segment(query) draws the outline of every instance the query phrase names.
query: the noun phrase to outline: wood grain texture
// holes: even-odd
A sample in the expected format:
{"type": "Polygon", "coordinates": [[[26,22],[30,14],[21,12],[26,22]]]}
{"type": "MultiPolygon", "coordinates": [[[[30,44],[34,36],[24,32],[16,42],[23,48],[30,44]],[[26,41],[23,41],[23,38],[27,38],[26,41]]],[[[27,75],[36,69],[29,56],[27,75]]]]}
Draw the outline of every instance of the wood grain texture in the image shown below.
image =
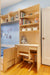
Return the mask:
{"type": "MultiPolygon", "coordinates": [[[[20,14],[21,14],[21,12],[24,12],[25,13],[25,16],[24,17],[21,17],[21,15],[20,15],[19,21],[20,21],[20,19],[22,20],[22,19],[26,19],[27,20],[28,19],[29,21],[31,21],[29,28],[31,28],[31,31],[27,31],[27,29],[28,27],[27,27],[28,25],[25,26],[23,25],[23,27],[22,26],[20,26],[20,44],[22,44],[22,41],[21,40],[22,40],[22,36],[24,36],[27,39],[27,44],[38,44],[40,46],[37,48],[37,72],[39,69],[41,64],[41,14],[40,13],[41,13],[40,4],[38,4],[28,8],[25,8],[26,9],[20,10],[20,14]],[[36,26],[35,27],[39,28],[35,31],[32,30],[32,27],[34,27],[34,25],[33,26],[31,25],[33,21],[35,18],[38,18],[39,19],[39,22],[38,22],[38,27],[36,26]],[[22,31],[23,28],[25,28],[26,30],[25,31],[22,31]],[[38,12],[38,14],[35,15],[35,13],[37,13],[38,12]],[[32,13],[32,15],[30,15],[32,13]]],[[[25,53],[27,51],[28,52],[29,51],[29,48],[26,49],[26,45],[24,49],[23,46],[21,46],[22,48],[19,47],[17,47],[20,48],[19,50],[23,50],[24,51],[25,50],[25,53]]],[[[30,54],[29,54],[29,58],[30,58],[30,54]]],[[[18,51],[18,48],[17,51],[18,51]]],[[[25,24],[25,23],[24,23],[25,24]]],[[[22,24],[21,24],[22,25],[22,24]]],[[[28,45],[27,45],[28,46],[28,45]]]]}
{"type": "Polygon", "coordinates": [[[48,66],[41,65],[40,70],[39,68],[39,72],[37,72],[35,67],[34,66],[30,72],[28,70],[30,69],[31,65],[32,64],[24,63],[17,68],[17,66],[20,64],[17,64],[11,68],[6,72],[4,73],[5,72],[1,72],[0,71],[1,75],[50,75],[50,67],[48,66]]]}
{"type": "MultiPolygon", "coordinates": [[[[11,66],[15,64],[15,61],[17,57],[16,56],[16,48],[14,46],[13,48],[9,48],[4,50],[3,55],[3,59],[1,61],[2,68],[1,66],[2,70],[3,71],[5,71],[3,72],[7,71],[7,69],[11,67],[11,66]],[[2,63],[2,61],[3,61],[3,62],[2,63]]],[[[16,63],[17,63],[17,62],[16,61],[16,63]]]]}

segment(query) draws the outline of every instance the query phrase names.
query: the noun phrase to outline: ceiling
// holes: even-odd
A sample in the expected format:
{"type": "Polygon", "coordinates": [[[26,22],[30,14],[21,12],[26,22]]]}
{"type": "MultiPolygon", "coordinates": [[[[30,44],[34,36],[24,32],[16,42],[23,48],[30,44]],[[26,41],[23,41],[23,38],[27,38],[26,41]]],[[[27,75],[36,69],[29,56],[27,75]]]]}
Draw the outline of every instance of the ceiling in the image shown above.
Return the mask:
{"type": "Polygon", "coordinates": [[[1,0],[1,8],[5,8],[12,5],[17,3],[23,0],[1,0]]]}

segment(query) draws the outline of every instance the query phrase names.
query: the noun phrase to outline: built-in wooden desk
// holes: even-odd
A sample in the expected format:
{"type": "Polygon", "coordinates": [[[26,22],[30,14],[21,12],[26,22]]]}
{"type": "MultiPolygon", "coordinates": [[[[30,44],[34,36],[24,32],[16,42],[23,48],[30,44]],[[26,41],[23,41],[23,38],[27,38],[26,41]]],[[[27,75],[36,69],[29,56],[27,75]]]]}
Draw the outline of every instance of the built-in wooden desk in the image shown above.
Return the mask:
{"type": "MultiPolygon", "coordinates": [[[[24,56],[29,56],[29,59],[26,61],[30,61],[29,60],[31,61],[29,62],[34,62],[31,60],[30,60],[30,51],[36,51],[37,53],[37,72],[39,70],[41,63],[41,56],[40,49],[38,44],[19,44],[14,46],[17,48],[17,55],[21,56],[19,55],[24,56]],[[24,54],[24,52],[26,53],[28,54],[24,54]],[[22,52],[22,53],[21,54],[21,52],[22,52]]],[[[25,60],[26,60],[26,59],[25,58],[25,60]]]]}

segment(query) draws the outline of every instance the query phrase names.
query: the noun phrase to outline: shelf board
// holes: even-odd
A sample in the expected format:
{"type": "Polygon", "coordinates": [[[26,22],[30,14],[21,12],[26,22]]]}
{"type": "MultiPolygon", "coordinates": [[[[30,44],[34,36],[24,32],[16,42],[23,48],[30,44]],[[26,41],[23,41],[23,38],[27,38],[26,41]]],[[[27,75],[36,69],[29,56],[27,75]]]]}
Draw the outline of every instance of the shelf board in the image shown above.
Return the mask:
{"type": "Polygon", "coordinates": [[[14,11],[16,12],[10,12],[9,14],[10,16],[14,16],[19,13],[18,12],[18,11],[14,11]]]}
{"type": "Polygon", "coordinates": [[[25,32],[23,33],[28,32],[39,32],[39,30],[35,30],[37,31],[20,31],[21,33],[25,32]]]}
{"type": "Polygon", "coordinates": [[[28,18],[33,18],[31,19],[38,17],[39,19],[39,12],[38,14],[30,15],[26,15],[28,16],[21,17],[21,19],[28,18]]]}
{"type": "Polygon", "coordinates": [[[28,24],[20,25],[20,27],[29,26],[35,25],[39,25],[39,23],[32,23],[28,24]]]}
{"type": "MultiPolygon", "coordinates": [[[[18,44],[18,46],[29,46],[38,47],[40,45],[38,44],[18,44]]],[[[16,46],[17,46],[17,45],[16,44],[16,46]]]]}
{"type": "Polygon", "coordinates": [[[8,14],[4,15],[2,15],[1,18],[3,19],[8,18],[8,14]]]}
{"type": "Polygon", "coordinates": [[[17,21],[6,22],[8,23],[3,23],[0,25],[7,25],[5,24],[9,25],[7,24],[13,24],[18,22],[20,20],[15,20],[17,21]]]}
{"type": "Polygon", "coordinates": [[[31,60],[24,58],[25,61],[33,62],[35,61],[31,60]]]}
{"type": "Polygon", "coordinates": [[[30,56],[28,54],[20,53],[19,54],[19,55],[28,56],[30,56]]]}

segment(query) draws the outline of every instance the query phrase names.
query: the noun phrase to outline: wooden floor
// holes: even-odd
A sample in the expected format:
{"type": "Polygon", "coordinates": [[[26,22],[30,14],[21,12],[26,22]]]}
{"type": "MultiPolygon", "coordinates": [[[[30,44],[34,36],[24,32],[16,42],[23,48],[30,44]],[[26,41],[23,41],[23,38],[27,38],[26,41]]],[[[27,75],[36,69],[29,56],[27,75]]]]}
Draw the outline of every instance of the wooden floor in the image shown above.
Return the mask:
{"type": "Polygon", "coordinates": [[[28,70],[31,66],[32,65],[26,62],[24,62],[24,63],[17,68],[17,66],[20,64],[17,64],[9,69],[8,70],[8,71],[4,73],[5,72],[1,72],[0,71],[1,75],[50,75],[50,67],[48,66],[41,65],[41,66],[38,73],[37,74],[36,68],[33,67],[31,71],[29,72],[28,70]]]}

